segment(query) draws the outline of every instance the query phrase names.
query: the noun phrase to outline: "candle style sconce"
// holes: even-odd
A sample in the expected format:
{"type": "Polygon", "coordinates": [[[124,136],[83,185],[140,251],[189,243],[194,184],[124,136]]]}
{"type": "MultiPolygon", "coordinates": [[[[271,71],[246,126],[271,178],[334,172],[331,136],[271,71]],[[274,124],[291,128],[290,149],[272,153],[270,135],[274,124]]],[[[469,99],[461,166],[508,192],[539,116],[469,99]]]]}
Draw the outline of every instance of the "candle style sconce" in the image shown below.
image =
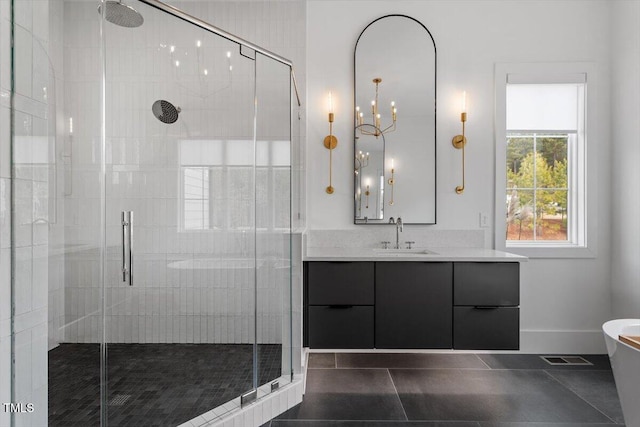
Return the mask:
{"type": "Polygon", "coordinates": [[[333,103],[332,98],[332,94],[333,93],[329,92],[329,111],[328,115],[329,127],[329,135],[325,137],[323,141],[324,147],[329,150],[329,184],[325,190],[327,194],[334,194],[334,189],[332,185],[332,154],[333,150],[337,147],[338,143],[337,138],[333,135],[332,128],[334,120],[333,103]]]}
{"type": "Polygon", "coordinates": [[[391,176],[388,180],[388,184],[390,185],[391,189],[391,191],[389,205],[394,205],[394,195],[395,179],[395,175],[394,160],[395,159],[391,158],[391,176]]]}
{"type": "Polygon", "coordinates": [[[369,202],[370,190],[370,186],[368,183],[366,186],[365,197],[366,195],[366,209],[369,209],[369,202]]]}
{"type": "Polygon", "coordinates": [[[457,149],[462,149],[462,185],[456,186],[455,191],[458,194],[463,194],[465,187],[465,148],[467,141],[465,134],[465,124],[467,120],[466,92],[464,90],[462,100],[461,118],[462,126],[462,134],[454,136],[452,140],[452,145],[457,149]]]}

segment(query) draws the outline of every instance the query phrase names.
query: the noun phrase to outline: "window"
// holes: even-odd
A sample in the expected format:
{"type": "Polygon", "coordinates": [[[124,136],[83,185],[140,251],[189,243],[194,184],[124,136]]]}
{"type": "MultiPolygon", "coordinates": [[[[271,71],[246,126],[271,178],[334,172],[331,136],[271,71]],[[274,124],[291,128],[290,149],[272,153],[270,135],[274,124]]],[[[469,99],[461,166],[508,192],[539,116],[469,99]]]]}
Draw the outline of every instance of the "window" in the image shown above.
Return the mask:
{"type": "Polygon", "coordinates": [[[496,68],[496,148],[496,213],[496,248],[536,257],[592,256],[588,243],[588,224],[587,187],[592,180],[587,175],[587,111],[587,81],[588,67],[551,64],[517,64],[513,65],[501,65],[496,68]]]}
{"type": "Polygon", "coordinates": [[[574,186],[569,184],[568,175],[569,170],[568,151],[569,141],[575,146],[575,133],[524,133],[507,131],[506,220],[506,241],[572,241],[569,231],[569,198],[574,186]]]}

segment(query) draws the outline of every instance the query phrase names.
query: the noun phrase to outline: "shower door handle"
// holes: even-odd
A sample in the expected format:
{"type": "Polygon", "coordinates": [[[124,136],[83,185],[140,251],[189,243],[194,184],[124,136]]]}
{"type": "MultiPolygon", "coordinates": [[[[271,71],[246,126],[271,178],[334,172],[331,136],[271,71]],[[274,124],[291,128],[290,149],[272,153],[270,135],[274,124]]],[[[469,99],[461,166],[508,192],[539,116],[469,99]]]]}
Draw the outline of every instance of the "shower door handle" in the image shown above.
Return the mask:
{"type": "Polygon", "coordinates": [[[133,211],[122,211],[121,215],[122,235],[122,281],[126,283],[128,278],[129,286],[133,286],[133,211]]]}
{"type": "Polygon", "coordinates": [[[133,235],[133,211],[129,211],[129,221],[128,234],[129,250],[128,254],[129,260],[129,286],[133,286],[134,282],[133,276],[134,278],[133,257],[134,242],[133,235]]]}

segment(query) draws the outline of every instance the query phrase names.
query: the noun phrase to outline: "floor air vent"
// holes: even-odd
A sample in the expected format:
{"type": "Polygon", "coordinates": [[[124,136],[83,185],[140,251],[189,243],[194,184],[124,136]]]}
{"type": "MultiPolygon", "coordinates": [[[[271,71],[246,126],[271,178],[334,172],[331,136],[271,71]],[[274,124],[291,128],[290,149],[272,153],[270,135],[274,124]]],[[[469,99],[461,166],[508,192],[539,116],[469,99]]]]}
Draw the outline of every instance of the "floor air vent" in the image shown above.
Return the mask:
{"type": "Polygon", "coordinates": [[[115,394],[109,402],[108,404],[111,406],[123,406],[131,397],[131,395],[125,394],[115,394]]]}
{"type": "Polygon", "coordinates": [[[592,363],[579,356],[539,356],[550,365],[563,365],[567,366],[576,365],[592,365],[592,363]]]}

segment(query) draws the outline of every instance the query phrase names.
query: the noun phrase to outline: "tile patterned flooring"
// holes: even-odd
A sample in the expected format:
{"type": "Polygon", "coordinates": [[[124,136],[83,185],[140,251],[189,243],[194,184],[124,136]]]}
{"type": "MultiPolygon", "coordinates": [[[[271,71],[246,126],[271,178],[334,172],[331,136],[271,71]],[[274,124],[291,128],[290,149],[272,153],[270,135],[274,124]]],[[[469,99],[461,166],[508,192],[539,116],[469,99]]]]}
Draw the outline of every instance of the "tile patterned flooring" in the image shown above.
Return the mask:
{"type": "MultiPolygon", "coordinates": [[[[252,370],[253,346],[244,344],[109,344],[108,349],[108,417],[110,426],[133,426],[137,427],[176,426],[233,399],[252,388],[252,370]]],[[[72,427],[98,426],[100,422],[100,346],[96,344],[63,344],[49,352],[49,426],[72,427]]],[[[258,348],[259,385],[281,376],[281,346],[260,344],[258,348]]]]}
{"type": "Polygon", "coordinates": [[[568,366],[549,365],[537,355],[507,354],[362,353],[310,353],[306,383],[306,391],[303,402],[268,423],[264,427],[510,427],[620,427],[624,422],[607,355],[582,356],[592,365],[568,366]]]}

